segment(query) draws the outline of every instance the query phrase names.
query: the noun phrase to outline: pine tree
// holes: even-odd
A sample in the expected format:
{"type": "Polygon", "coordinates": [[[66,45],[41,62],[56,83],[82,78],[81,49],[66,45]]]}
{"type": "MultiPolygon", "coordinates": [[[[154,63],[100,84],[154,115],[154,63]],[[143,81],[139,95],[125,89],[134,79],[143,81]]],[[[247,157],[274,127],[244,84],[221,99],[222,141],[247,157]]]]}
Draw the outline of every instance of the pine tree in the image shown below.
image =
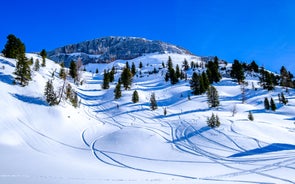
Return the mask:
{"type": "Polygon", "coordinates": [[[44,67],[46,66],[46,61],[47,53],[44,48],[43,50],[42,48],[42,52],[41,50],[40,54],[42,58],[42,62],[41,66],[44,67]]]}
{"type": "Polygon", "coordinates": [[[73,90],[72,92],[72,87],[69,83],[66,87],[66,92],[65,90],[66,95],[66,99],[71,99],[72,97],[73,90]]]}
{"type": "Polygon", "coordinates": [[[254,120],[254,117],[251,111],[249,111],[248,118],[251,122],[252,121],[254,120]]]}
{"type": "Polygon", "coordinates": [[[137,103],[139,100],[139,96],[137,90],[135,90],[132,95],[132,101],[133,103],[137,103]]]}
{"type": "Polygon", "coordinates": [[[270,105],[272,111],[275,111],[276,109],[276,105],[273,99],[274,98],[271,98],[270,105]]]}
{"type": "Polygon", "coordinates": [[[36,59],[36,60],[34,64],[33,70],[35,71],[39,71],[40,67],[40,64],[39,59],[36,59]]]}
{"type": "Polygon", "coordinates": [[[208,90],[206,89],[208,89],[210,84],[206,73],[204,71],[202,72],[202,76],[201,76],[202,78],[204,89],[203,93],[204,92],[208,90]]]}
{"type": "Polygon", "coordinates": [[[77,66],[75,62],[73,61],[71,61],[69,70],[69,74],[74,80],[75,81],[76,81],[77,75],[78,74],[77,71],[77,66]]]}
{"type": "Polygon", "coordinates": [[[155,95],[155,93],[152,93],[150,99],[150,106],[151,110],[156,110],[157,108],[157,103],[155,95]]]}
{"type": "MultiPolygon", "coordinates": [[[[132,82],[132,74],[129,69],[130,68],[125,67],[121,75],[121,81],[125,90],[130,89],[132,82]]],[[[128,63],[127,61],[126,65],[127,67],[127,63],[128,63]]]]}
{"type": "Polygon", "coordinates": [[[187,60],[185,59],[184,58],[183,65],[182,66],[185,71],[189,69],[189,65],[187,60]]]}
{"type": "Polygon", "coordinates": [[[114,77],[115,73],[115,69],[113,66],[112,69],[109,73],[109,81],[112,82],[113,82],[115,78],[114,77]]]}
{"type": "Polygon", "coordinates": [[[199,95],[203,93],[204,92],[204,88],[203,90],[202,87],[201,83],[202,83],[200,75],[198,75],[198,74],[194,72],[192,78],[190,82],[190,86],[192,90],[192,93],[195,95],[199,95]]]}
{"type": "Polygon", "coordinates": [[[264,102],[264,107],[267,111],[268,110],[270,109],[270,105],[269,101],[267,97],[265,97],[264,102]]]}
{"type": "Polygon", "coordinates": [[[131,71],[132,75],[134,76],[136,73],[136,67],[134,63],[135,62],[132,62],[131,71]]]}
{"type": "Polygon", "coordinates": [[[23,54],[19,54],[17,58],[17,61],[14,74],[16,75],[16,76],[15,80],[21,82],[19,83],[23,86],[27,85],[29,80],[31,80],[31,72],[30,67],[27,60],[26,60],[24,52],[23,54]]]}
{"type": "Polygon", "coordinates": [[[109,74],[105,69],[104,71],[103,82],[101,86],[103,90],[104,89],[109,89],[110,85],[109,87],[110,78],[109,80],[109,74]]]}
{"type": "Polygon", "coordinates": [[[98,74],[99,72],[97,68],[96,69],[95,73],[98,74]]]}
{"type": "Polygon", "coordinates": [[[220,123],[219,118],[216,114],[215,116],[213,112],[210,118],[207,118],[207,125],[212,128],[215,128],[220,126],[220,123]]]}
{"type": "Polygon", "coordinates": [[[177,79],[180,78],[181,73],[180,75],[180,69],[178,63],[176,66],[175,72],[175,76],[177,79]]]}
{"type": "Polygon", "coordinates": [[[243,82],[245,78],[242,64],[237,60],[234,60],[234,62],[232,66],[232,70],[230,74],[231,77],[237,79],[238,83],[239,83],[243,82]]]}
{"type": "Polygon", "coordinates": [[[2,51],[3,55],[8,58],[13,58],[17,59],[18,56],[19,58],[19,55],[23,55],[25,52],[25,46],[23,42],[18,38],[15,35],[11,34],[7,36],[7,41],[5,45],[3,50],[2,51]]]}
{"type": "Polygon", "coordinates": [[[208,104],[210,108],[219,106],[219,97],[218,92],[215,87],[211,86],[210,85],[207,91],[208,104]]]}
{"type": "Polygon", "coordinates": [[[283,92],[281,92],[280,98],[282,99],[280,100],[285,106],[288,102],[288,101],[285,97],[283,92]]]}
{"type": "Polygon", "coordinates": [[[139,66],[140,70],[143,66],[143,65],[141,61],[140,60],[139,66]]]}
{"type": "Polygon", "coordinates": [[[164,107],[163,112],[164,116],[168,115],[167,114],[167,110],[166,107],[164,107]]]}
{"type": "Polygon", "coordinates": [[[70,100],[73,106],[73,107],[77,108],[78,106],[78,96],[76,92],[73,92],[72,98],[70,100]]]}
{"type": "Polygon", "coordinates": [[[171,58],[169,55],[167,63],[168,70],[169,72],[172,68],[173,70],[173,63],[171,58]]]}
{"type": "Polygon", "coordinates": [[[114,90],[114,98],[117,99],[118,99],[122,96],[121,91],[121,85],[120,81],[119,81],[116,86],[114,90]]]}
{"type": "Polygon", "coordinates": [[[249,68],[250,70],[255,72],[256,73],[260,72],[259,71],[259,68],[255,61],[252,61],[249,66],[249,68]]]}
{"type": "Polygon", "coordinates": [[[60,68],[59,77],[64,80],[66,79],[66,75],[65,68],[63,67],[60,68]]]}
{"type": "Polygon", "coordinates": [[[215,62],[209,61],[207,67],[207,73],[208,79],[211,85],[214,82],[219,82],[221,79],[222,78],[220,72],[219,74],[219,70],[218,61],[216,60],[215,62]]]}
{"type": "Polygon", "coordinates": [[[51,80],[48,80],[45,87],[45,91],[44,93],[47,103],[51,106],[56,105],[57,103],[57,97],[55,91],[54,93],[54,88],[51,80]]]}
{"type": "Polygon", "coordinates": [[[178,83],[178,78],[177,78],[175,70],[172,68],[169,73],[170,79],[171,84],[173,85],[177,83],[178,83]]]}

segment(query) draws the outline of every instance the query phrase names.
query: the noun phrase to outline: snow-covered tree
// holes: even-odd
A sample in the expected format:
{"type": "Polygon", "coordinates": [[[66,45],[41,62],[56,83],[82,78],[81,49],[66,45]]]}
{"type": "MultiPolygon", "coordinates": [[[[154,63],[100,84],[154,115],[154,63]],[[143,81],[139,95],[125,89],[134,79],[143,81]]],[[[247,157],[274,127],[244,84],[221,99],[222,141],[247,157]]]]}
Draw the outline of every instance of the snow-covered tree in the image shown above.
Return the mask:
{"type": "Polygon", "coordinates": [[[151,110],[156,110],[158,108],[156,98],[154,91],[151,95],[150,100],[150,106],[151,110]]]}
{"type": "Polygon", "coordinates": [[[214,114],[213,112],[210,118],[208,116],[207,121],[207,125],[212,128],[219,127],[220,125],[220,121],[218,115],[214,115],[214,114]]]}
{"type": "Polygon", "coordinates": [[[24,54],[23,52],[23,54],[19,54],[17,57],[17,60],[14,75],[15,73],[16,77],[15,80],[21,82],[19,83],[23,86],[25,86],[27,85],[29,80],[31,80],[31,72],[29,64],[24,54]]]}
{"type": "Polygon", "coordinates": [[[47,103],[51,106],[56,105],[57,103],[57,96],[54,90],[54,87],[52,83],[52,80],[48,80],[45,87],[45,91],[44,93],[47,103]]]}
{"type": "Polygon", "coordinates": [[[39,59],[36,59],[36,60],[34,64],[33,70],[35,71],[39,71],[40,67],[40,64],[39,59]]]}

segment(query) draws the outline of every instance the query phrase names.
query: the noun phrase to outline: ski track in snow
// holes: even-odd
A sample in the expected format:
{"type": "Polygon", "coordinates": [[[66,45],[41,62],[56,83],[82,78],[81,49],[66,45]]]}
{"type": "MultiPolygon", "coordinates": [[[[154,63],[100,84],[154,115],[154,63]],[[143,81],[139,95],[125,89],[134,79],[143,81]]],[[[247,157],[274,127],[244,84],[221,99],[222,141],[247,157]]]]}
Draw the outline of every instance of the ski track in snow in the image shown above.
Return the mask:
{"type": "MultiPolygon", "coordinates": [[[[198,180],[243,183],[265,183],[260,181],[235,180],[225,179],[238,176],[254,174],[273,179],[275,181],[291,183],[295,183],[294,181],[269,174],[266,174],[267,171],[272,171],[284,167],[290,169],[294,169],[291,164],[294,164],[295,159],[290,159],[289,155],[275,156],[265,156],[265,157],[245,159],[241,158],[231,158],[216,154],[211,151],[206,151],[206,149],[214,149],[231,153],[248,151],[247,149],[241,146],[229,135],[219,130],[214,130],[203,128],[203,130],[198,129],[187,121],[179,119],[177,127],[175,126],[175,122],[163,121],[160,118],[151,122],[150,118],[147,122],[147,113],[143,112],[142,111],[140,117],[137,113],[122,113],[124,114],[110,112],[103,104],[96,106],[87,101],[96,101],[92,99],[101,99],[97,96],[93,96],[88,99],[83,99],[83,103],[86,103],[84,109],[88,115],[101,121],[105,124],[109,124],[120,128],[131,127],[146,130],[154,134],[159,136],[174,147],[181,152],[195,156],[197,160],[177,160],[150,158],[107,150],[100,150],[95,147],[99,139],[93,140],[92,143],[87,142],[85,137],[86,129],[82,134],[82,139],[85,145],[91,148],[93,155],[100,161],[108,165],[140,171],[160,174],[198,180]],[[116,159],[116,155],[121,157],[142,160],[147,160],[154,163],[160,162],[166,164],[175,162],[180,163],[200,163],[214,163],[236,171],[225,174],[205,177],[199,177],[166,172],[159,170],[151,170],[139,167],[130,165],[116,159]],[[226,145],[209,138],[203,133],[209,130],[225,138],[231,145],[226,145]],[[123,115],[131,117],[128,119],[134,123],[127,124],[123,124],[115,120],[123,115]],[[196,143],[192,139],[197,137],[202,140],[202,143],[207,142],[213,145],[210,147],[196,143]],[[197,157],[204,157],[208,159],[206,162],[198,161],[197,157]],[[246,164],[252,168],[249,169],[243,169],[242,164],[246,164]],[[274,163],[266,164],[263,163],[272,160],[278,160],[274,163]],[[160,127],[158,126],[166,127],[165,130],[156,127],[160,127]],[[103,113],[105,117],[101,117],[103,113]]],[[[262,141],[248,136],[242,135],[235,131],[233,127],[233,122],[231,122],[230,131],[237,136],[252,140],[253,140],[260,149],[262,141]]],[[[142,88],[146,88],[149,86],[142,82],[141,81],[142,88]]],[[[87,82],[87,85],[98,84],[95,82],[93,83],[87,82]]],[[[165,88],[165,86],[159,86],[160,89],[165,88]]]]}

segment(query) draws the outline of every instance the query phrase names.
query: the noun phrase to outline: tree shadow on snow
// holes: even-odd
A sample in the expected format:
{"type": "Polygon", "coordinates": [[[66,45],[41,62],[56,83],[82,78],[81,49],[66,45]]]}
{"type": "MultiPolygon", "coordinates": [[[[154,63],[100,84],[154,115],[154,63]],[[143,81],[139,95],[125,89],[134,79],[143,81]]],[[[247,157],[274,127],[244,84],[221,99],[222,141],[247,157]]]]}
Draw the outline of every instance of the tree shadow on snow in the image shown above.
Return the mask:
{"type": "Polygon", "coordinates": [[[243,152],[238,153],[230,156],[228,157],[241,157],[246,156],[257,155],[266,153],[282,151],[287,150],[295,150],[295,145],[290,144],[274,143],[267,146],[260,148],[258,148],[250,150],[243,152]]]}
{"type": "Polygon", "coordinates": [[[7,84],[12,85],[13,83],[14,78],[10,75],[6,75],[0,72],[0,81],[7,84]]]}
{"type": "Polygon", "coordinates": [[[39,105],[48,106],[48,105],[45,101],[38,97],[32,97],[23,95],[15,94],[11,94],[12,96],[21,101],[24,102],[32,104],[39,105]]]}

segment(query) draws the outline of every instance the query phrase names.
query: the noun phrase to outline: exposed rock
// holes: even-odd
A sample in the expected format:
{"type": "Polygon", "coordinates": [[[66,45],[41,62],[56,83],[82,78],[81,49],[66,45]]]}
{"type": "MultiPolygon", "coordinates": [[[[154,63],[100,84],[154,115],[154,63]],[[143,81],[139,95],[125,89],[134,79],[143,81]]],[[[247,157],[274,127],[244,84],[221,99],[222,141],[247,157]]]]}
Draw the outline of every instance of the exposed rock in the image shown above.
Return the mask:
{"type": "Polygon", "coordinates": [[[155,41],[149,40],[143,38],[129,37],[105,37],[101,38],[61,47],[49,52],[48,53],[48,57],[53,60],[57,62],[64,62],[67,66],[72,60],[76,61],[80,56],[84,64],[91,63],[108,63],[118,59],[127,60],[133,59],[140,56],[151,53],[169,53],[188,54],[192,54],[187,50],[182,48],[174,45],[159,41],[155,41]]]}

